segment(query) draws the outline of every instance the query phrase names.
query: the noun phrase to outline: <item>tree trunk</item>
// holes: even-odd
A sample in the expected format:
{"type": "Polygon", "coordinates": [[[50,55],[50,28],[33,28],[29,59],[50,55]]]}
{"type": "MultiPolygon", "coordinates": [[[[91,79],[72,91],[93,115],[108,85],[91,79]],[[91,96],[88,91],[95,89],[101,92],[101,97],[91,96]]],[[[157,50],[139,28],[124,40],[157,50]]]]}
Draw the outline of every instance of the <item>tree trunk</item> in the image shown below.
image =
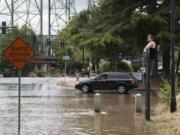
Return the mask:
{"type": "Polygon", "coordinates": [[[118,69],[118,55],[116,51],[115,53],[115,70],[117,73],[118,69]]]}
{"type": "Polygon", "coordinates": [[[112,71],[116,72],[117,70],[117,66],[118,62],[117,64],[118,60],[117,52],[116,52],[111,56],[112,70],[112,71]]]}
{"type": "Polygon", "coordinates": [[[150,14],[156,11],[156,7],[157,1],[155,0],[147,0],[148,6],[148,13],[150,14]]]}
{"type": "Polygon", "coordinates": [[[170,47],[168,47],[163,53],[163,71],[165,76],[169,75],[170,71],[170,47]]]}

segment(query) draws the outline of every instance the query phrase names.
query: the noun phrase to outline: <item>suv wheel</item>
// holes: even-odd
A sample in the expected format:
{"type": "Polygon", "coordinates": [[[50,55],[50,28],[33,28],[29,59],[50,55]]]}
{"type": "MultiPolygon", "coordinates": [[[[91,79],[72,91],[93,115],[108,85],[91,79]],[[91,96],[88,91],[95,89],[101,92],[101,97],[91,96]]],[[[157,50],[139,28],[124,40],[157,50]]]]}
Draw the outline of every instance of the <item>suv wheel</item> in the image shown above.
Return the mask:
{"type": "Polygon", "coordinates": [[[123,94],[125,94],[127,91],[126,87],[123,85],[119,85],[117,88],[118,93],[123,94]]]}
{"type": "Polygon", "coordinates": [[[84,93],[88,93],[90,89],[89,85],[87,84],[83,84],[81,88],[82,92],[84,93]]]}

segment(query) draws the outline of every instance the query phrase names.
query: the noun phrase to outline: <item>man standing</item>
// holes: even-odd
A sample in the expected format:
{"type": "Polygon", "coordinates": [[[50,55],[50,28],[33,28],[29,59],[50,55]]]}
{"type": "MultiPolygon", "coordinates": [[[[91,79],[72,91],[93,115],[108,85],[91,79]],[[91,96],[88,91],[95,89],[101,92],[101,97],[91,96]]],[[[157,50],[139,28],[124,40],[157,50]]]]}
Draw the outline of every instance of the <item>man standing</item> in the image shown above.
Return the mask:
{"type": "Polygon", "coordinates": [[[154,36],[152,34],[148,34],[148,35],[147,39],[148,43],[144,49],[145,54],[148,50],[150,53],[150,76],[152,76],[155,64],[156,58],[156,44],[154,40],[154,36]]]}

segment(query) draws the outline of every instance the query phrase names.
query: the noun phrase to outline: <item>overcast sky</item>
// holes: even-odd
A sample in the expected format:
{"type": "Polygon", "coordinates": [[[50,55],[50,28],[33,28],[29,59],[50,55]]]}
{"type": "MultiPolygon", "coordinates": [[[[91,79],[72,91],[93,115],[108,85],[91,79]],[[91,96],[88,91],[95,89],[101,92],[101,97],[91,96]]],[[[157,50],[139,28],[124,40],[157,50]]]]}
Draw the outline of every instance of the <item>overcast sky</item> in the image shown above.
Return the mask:
{"type": "MultiPolygon", "coordinates": [[[[43,0],[43,34],[45,34],[45,36],[48,32],[48,0],[43,0]]],[[[5,0],[0,0],[0,22],[5,21],[6,21],[8,25],[8,20],[10,20],[10,18],[8,18],[8,17],[1,14],[2,13],[8,13],[8,9],[7,11],[8,8],[6,8],[7,9],[2,11],[2,9],[3,9],[6,7],[5,0]]],[[[76,8],[77,12],[78,13],[83,10],[86,9],[87,9],[88,1],[89,0],[75,0],[76,4],[76,8]]],[[[32,21],[34,21],[32,25],[34,26],[32,27],[34,27],[39,24],[38,20],[40,19],[36,18],[32,21]]],[[[16,25],[20,26],[24,24],[24,22],[22,21],[17,21],[19,22],[15,22],[15,26],[16,25]]],[[[17,10],[24,10],[24,11],[26,10],[26,6],[24,4],[23,7],[22,5],[20,9],[17,10]]],[[[18,0],[20,4],[23,0],[18,0]]],[[[12,1],[8,0],[7,2],[11,2],[12,1]]],[[[25,21],[25,16],[24,19],[25,21]]]]}
{"type": "MultiPolygon", "coordinates": [[[[44,6],[43,4],[44,9],[43,22],[43,34],[47,35],[48,31],[48,3],[44,2],[44,6]]],[[[76,3],[75,4],[77,12],[78,13],[83,10],[86,9],[87,9],[88,4],[88,0],[75,0],[76,3]]]]}

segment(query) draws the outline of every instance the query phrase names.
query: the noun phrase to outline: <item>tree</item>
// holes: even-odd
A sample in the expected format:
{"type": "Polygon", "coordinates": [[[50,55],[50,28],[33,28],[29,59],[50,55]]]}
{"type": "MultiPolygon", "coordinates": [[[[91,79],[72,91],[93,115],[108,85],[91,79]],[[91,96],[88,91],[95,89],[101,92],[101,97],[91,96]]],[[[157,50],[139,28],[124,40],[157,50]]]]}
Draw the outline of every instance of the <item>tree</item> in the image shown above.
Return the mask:
{"type": "MultiPolygon", "coordinates": [[[[64,38],[69,41],[72,46],[78,49],[86,48],[86,53],[92,54],[89,57],[96,59],[111,59],[111,63],[114,63],[114,67],[116,67],[117,59],[119,53],[129,56],[142,56],[142,51],[145,45],[147,44],[146,37],[149,32],[155,35],[157,40],[157,44],[160,45],[160,53],[163,57],[163,68],[166,74],[169,74],[170,64],[170,12],[169,14],[170,6],[170,1],[166,0],[160,2],[157,0],[152,1],[150,0],[145,1],[133,0],[98,0],[98,6],[96,6],[96,10],[92,11],[84,10],[79,15],[75,16],[72,20],[59,34],[59,38],[64,38]]],[[[180,20],[180,2],[177,1],[177,38],[180,38],[180,32],[178,20],[180,20]]],[[[178,40],[177,44],[178,46],[180,42],[178,40]]]]}

